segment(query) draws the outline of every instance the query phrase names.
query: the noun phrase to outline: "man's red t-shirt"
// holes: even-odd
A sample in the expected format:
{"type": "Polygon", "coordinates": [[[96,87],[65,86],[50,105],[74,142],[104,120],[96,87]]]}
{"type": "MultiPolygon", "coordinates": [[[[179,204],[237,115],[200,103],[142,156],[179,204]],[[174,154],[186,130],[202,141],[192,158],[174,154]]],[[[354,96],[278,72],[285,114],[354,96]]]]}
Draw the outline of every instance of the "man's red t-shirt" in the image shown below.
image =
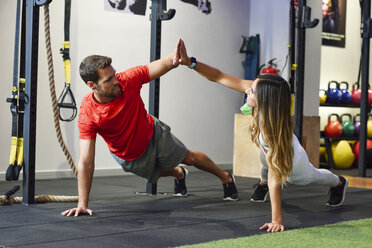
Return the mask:
{"type": "Polygon", "coordinates": [[[121,88],[121,94],[112,101],[106,104],[101,104],[95,101],[92,92],[85,96],[81,104],[78,123],[79,131],[79,138],[89,140],[95,139],[97,133],[102,136],[112,153],[121,158],[128,161],[133,160],[141,156],[145,151],[153,135],[154,129],[154,119],[147,113],[140,95],[140,91],[143,84],[148,83],[150,79],[147,66],[138,66],[126,71],[116,74],[116,76],[121,88]]]}

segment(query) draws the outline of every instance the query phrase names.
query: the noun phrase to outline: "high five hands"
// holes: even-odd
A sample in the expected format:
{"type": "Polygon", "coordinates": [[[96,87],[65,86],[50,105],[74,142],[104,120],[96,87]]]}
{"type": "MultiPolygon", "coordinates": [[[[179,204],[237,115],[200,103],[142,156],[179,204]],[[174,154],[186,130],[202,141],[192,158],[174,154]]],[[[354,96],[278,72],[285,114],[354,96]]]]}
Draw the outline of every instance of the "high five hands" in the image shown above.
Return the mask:
{"type": "Polygon", "coordinates": [[[177,44],[175,53],[173,59],[173,64],[174,66],[178,66],[179,64],[184,65],[189,65],[192,63],[190,58],[188,57],[185,45],[183,40],[181,39],[179,39],[177,44]]]}

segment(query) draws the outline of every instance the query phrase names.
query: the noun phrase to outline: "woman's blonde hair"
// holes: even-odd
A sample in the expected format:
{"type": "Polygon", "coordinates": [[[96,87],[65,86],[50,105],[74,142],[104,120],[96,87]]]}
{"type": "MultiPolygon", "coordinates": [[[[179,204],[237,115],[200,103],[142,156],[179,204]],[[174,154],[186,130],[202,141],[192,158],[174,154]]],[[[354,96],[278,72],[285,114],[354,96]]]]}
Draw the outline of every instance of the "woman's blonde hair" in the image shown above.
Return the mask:
{"type": "Polygon", "coordinates": [[[254,107],[252,112],[253,118],[250,128],[252,141],[258,146],[260,146],[258,138],[261,132],[265,142],[269,147],[266,158],[270,170],[281,185],[284,185],[287,177],[292,170],[293,152],[292,142],[293,128],[293,124],[291,116],[291,100],[289,84],[281,77],[276,75],[266,74],[257,76],[257,83],[255,93],[256,107],[254,107]]]}

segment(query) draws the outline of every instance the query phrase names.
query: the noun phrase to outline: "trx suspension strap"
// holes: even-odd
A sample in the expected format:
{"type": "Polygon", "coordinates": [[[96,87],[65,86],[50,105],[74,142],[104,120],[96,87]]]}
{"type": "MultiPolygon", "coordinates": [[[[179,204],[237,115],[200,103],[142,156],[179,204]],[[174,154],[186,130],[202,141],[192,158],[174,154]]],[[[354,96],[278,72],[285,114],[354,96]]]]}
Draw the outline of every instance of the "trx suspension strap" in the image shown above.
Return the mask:
{"type": "Polygon", "coordinates": [[[75,100],[72,92],[70,88],[71,76],[71,60],[69,54],[69,40],[70,24],[71,4],[71,0],[65,0],[65,13],[64,32],[65,40],[63,44],[63,48],[60,49],[60,53],[61,53],[64,61],[65,79],[65,86],[61,94],[58,99],[59,116],[60,120],[70,122],[76,117],[77,113],[77,109],[75,100]],[[62,117],[61,112],[62,108],[72,109],[72,113],[70,117],[66,118],[62,117]],[[68,101],[68,97],[69,99],[71,101],[68,101]]]}
{"type": "Polygon", "coordinates": [[[12,115],[12,119],[11,146],[9,160],[9,166],[6,172],[6,181],[18,180],[23,164],[23,130],[25,95],[25,84],[24,61],[25,35],[25,5],[23,0],[23,9],[21,6],[21,0],[17,1],[16,23],[15,36],[14,55],[13,76],[12,97],[5,100],[11,104],[10,108],[12,115]],[[19,56],[19,41],[20,33],[21,7],[22,9],[21,54],[20,78],[18,80],[19,56]]]}

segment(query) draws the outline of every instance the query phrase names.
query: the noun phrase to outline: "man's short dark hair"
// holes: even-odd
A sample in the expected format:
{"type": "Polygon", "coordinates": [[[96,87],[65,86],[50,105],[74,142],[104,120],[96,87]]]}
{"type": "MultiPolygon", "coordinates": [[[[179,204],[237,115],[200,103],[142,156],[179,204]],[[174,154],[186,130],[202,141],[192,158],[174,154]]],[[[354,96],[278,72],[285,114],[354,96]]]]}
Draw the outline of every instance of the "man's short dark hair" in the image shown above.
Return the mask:
{"type": "Polygon", "coordinates": [[[81,62],[79,69],[79,72],[81,77],[84,81],[86,84],[89,80],[97,84],[99,77],[98,73],[98,69],[102,69],[110,65],[111,65],[112,60],[110,57],[98,55],[91,55],[87,57],[81,62]]]}

